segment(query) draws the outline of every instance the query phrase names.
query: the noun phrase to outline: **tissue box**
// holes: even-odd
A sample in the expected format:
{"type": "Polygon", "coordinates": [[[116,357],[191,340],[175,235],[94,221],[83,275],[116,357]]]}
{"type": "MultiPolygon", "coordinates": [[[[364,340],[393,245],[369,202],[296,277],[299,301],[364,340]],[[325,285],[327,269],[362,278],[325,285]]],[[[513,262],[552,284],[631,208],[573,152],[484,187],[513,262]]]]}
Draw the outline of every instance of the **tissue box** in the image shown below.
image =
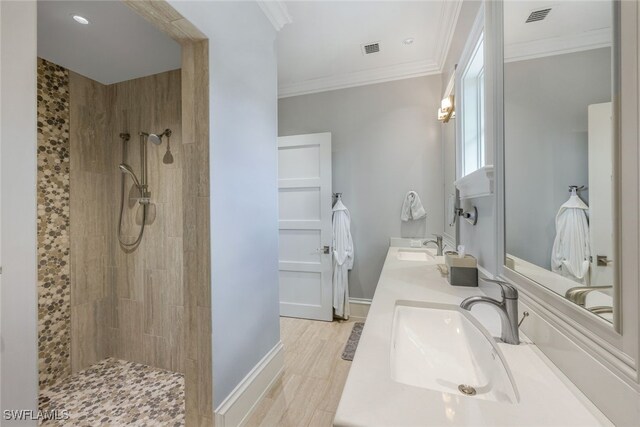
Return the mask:
{"type": "Polygon", "coordinates": [[[472,255],[466,255],[461,259],[457,253],[449,252],[445,254],[445,261],[448,271],[448,281],[453,286],[478,287],[478,278],[477,261],[472,255]]]}

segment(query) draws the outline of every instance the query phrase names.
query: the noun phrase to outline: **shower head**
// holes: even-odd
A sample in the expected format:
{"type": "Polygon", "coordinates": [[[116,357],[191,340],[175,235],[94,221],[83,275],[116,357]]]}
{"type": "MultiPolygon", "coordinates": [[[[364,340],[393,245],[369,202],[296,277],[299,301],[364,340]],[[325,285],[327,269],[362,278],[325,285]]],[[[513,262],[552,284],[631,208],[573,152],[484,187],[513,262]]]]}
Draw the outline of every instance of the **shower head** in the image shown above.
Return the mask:
{"type": "Polygon", "coordinates": [[[166,130],[159,134],[148,133],[144,132],[140,132],[140,135],[147,137],[148,141],[149,141],[155,145],[160,145],[162,142],[162,138],[165,136],[170,137],[172,133],[173,132],[169,129],[164,129],[166,130]]]}
{"type": "Polygon", "coordinates": [[[141,186],[132,168],[128,165],[124,163],[121,163],[118,167],[123,174],[128,174],[132,179],[137,187],[140,188],[141,186]]]}
{"type": "Polygon", "coordinates": [[[148,136],[148,140],[152,143],[156,145],[160,145],[162,141],[162,136],[164,135],[149,134],[148,136]]]}

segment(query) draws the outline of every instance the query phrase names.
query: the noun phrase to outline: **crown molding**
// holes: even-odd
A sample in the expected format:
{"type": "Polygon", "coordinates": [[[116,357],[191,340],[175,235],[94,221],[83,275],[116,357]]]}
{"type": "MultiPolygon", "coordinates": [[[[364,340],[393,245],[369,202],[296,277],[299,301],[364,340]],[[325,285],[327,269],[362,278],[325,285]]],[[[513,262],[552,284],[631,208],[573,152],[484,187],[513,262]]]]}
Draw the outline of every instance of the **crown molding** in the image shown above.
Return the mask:
{"type": "Polygon", "coordinates": [[[612,46],[612,34],[611,30],[606,28],[589,31],[577,34],[518,43],[506,44],[504,50],[505,62],[512,62],[539,58],[588,50],[599,48],[612,46]]]}
{"type": "Polygon", "coordinates": [[[435,50],[438,63],[441,69],[443,67],[454,35],[458,19],[462,6],[462,0],[445,0],[441,15],[440,24],[438,31],[438,42],[435,50]]]}
{"type": "Polygon", "coordinates": [[[257,1],[258,5],[274,27],[276,31],[280,31],[285,25],[291,23],[292,19],[284,2],[280,0],[265,0],[263,1],[257,1]]]}
{"type": "Polygon", "coordinates": [[[429,61],[416,61],[403,64],[388,66],[375,69],[367,70],[320,78],[298,82],[279,85],[279,98],[284,98],[327,91],[367,85],[409,78],[441,73],[440,65],[429,61]]]}

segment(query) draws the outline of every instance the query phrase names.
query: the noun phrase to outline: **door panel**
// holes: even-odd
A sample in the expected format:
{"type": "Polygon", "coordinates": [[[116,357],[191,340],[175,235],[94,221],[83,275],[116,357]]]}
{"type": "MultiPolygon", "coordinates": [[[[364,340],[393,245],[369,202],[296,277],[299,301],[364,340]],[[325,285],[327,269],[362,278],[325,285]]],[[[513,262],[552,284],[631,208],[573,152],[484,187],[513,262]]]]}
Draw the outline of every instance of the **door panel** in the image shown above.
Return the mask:
{"type": "Polygon", "coordinates": [[[320,320],[332,320],[332,262],[331,253],[324,253],[324,247],[330,247],[332,239],[331,212],[331,133],[326,133],[282,137],[278,138],[279,182],[279,211],[280,247],[279,251],[280,289],[280,308],[282,316],[296,317],[320,320]]]}
{"type": "Polygon", "coordinates": [[[588,110],[588,164],[589,186],[589,225],[592,261],[590,284],[596,286],[612,286],[614,269],[612,262],[613,252],[613,144],[612,103],[605,103],[589,105],[588,110]],[[597,256],[606,256],[606,265],[598,265],[597,256]]]}

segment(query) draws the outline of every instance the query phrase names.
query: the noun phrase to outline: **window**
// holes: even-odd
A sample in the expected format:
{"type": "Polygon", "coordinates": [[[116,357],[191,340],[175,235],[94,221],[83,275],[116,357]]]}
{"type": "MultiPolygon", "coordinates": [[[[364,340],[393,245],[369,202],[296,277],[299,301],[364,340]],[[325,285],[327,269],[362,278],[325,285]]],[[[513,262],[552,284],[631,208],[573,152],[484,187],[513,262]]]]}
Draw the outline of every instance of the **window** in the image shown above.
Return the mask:
{"type": "Polygon", "coordinates": [[[485,165],[484,116],[484,64],[483,33],[480,33],[477,40],[470,50],[469,55],[462,55],[467,58],[466,64],[461,64],[463,67],[460,82],[462,97],[461,131],[462,177],[470,174],[485,165]]]}

